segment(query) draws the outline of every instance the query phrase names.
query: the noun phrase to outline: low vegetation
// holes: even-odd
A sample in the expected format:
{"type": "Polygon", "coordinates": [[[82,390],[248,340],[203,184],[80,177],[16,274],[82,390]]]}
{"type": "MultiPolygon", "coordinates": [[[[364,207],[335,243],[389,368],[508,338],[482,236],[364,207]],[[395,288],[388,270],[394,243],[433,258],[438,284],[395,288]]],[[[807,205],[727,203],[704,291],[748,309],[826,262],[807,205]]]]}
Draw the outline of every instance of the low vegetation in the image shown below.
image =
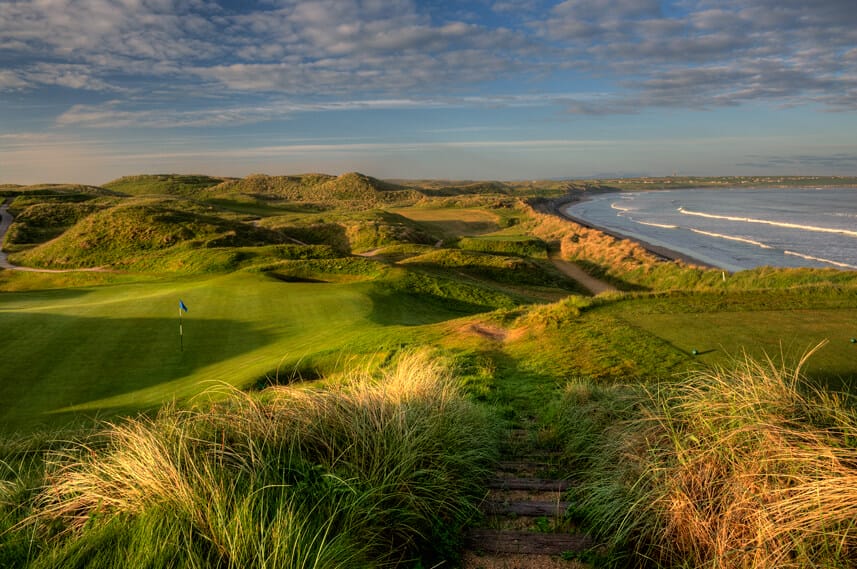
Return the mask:
{"type": "Polygon", "coordinates": [[[151,419],[141,418],[110,424],[75,445],[46,452],[42,463],[6,449],[5,464],[23,463],[27,468],[0,486],[0,510],[4,526],[0,563],[5,567],[101,567],[132,566],[255,567],[373,567],[412,563],[422,557],[432,563],[455,555],[461,527],[474,515],[482,480],[495,453],[493,421],[485,410],[463,399],[447,369],[422,353],[404,356],[378,379],[356,375],[343,383],[323,389],[276,387],[251,395],[234,392],[215,406],[183,410],[167,407],[151,419]]]}
{"type": "Polygon", "coordinates": [[[589,522],[602,538],[620,551],[633,551],[637,560],[647,559],[655,566],[784,568],[788,567],[852,567],[857,541],[853,526],[857,501],[852,493],[857,475],[857,414],[848,398],[812,385],[803,379],[799,369],[747,359],[728,368],[694,372],[679,382],[649,386],[595,386],[585,380],[568,384],[558,412],[558,434],[584,483],[574,491],[575,513],[589,522]]]}

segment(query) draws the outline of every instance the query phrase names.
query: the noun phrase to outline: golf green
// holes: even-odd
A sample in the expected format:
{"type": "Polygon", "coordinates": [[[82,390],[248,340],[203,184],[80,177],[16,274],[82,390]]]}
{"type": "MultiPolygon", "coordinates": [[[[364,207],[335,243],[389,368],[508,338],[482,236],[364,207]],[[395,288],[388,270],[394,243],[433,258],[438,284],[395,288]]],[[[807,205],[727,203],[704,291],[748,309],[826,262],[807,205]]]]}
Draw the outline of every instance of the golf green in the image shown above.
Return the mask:
{"type": "Polygon", "coordinates": [[[118,413],[153,407],[173,399],[183,399],[222,385],[247,386],[282,369],[286,374],[314,354],[376,351],[387,341],[402,337],[402,328],[450,317],[442,312],[431,315],[407,309],[407,299],[385,298],[383,307],[370,284],[285,283],[258,273],[238,273],[213,278],[49,291],[0,293],[0,328],[3,332],[0,354],[0,430],[28,429],[40,424],[51,425],[68,419],[69,414],[118,413]],[[183,337],[179,335],[179,299],[189,308],[182,318],[183,337]]]}

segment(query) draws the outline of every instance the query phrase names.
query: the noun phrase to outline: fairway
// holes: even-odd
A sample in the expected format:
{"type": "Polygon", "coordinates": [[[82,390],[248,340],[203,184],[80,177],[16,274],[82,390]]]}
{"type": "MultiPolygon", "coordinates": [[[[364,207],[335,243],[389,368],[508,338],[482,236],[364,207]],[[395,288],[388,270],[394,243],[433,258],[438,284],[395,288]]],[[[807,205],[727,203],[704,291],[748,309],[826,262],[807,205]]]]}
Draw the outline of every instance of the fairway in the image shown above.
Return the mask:
{"type": "Polygon", "coordinates": [[[828,342],[808,362],[805,371],[812,376],[823,376],[835,382],[836,378],[850,379],[852,383],[857,377],[857,344],[850,343],[850,338],[857,336],[857,309],[815,309],[811,310],[778,310],[730,312],[659,314],[623,314],[622,318],[635,326],[662,338],[684,353],[699,352],[699,360],[704,363],[725,365],[744,352],[756,358],[764,358],[767,353],[776,362],[783,361],[793,366],[804,353],[822,342],[828,342]]]}
{"type": "Polygon", "coordinates": [[[64,421],[68,413],[116,413],[153,407],[174,398],[183,399],[224,383],[243,387],[280,372],[285,376],[322,353],[328,359],[383,350],[384,342],[408,339],[407,327],[449,317],[445,312],[409,310],[407,299],[387,298],[383,307],[373,300],[371,284],[285,283],[257,273],[238,273],[226,276],[165,283],[118,285],[92,288],[0,294],[0,327],[5,333],[0,349],[0,429],[11,430],[64,421]],[[190,310],[183,316],[184,350],[180,348],[178,303],[181,298],[190,310]]]}

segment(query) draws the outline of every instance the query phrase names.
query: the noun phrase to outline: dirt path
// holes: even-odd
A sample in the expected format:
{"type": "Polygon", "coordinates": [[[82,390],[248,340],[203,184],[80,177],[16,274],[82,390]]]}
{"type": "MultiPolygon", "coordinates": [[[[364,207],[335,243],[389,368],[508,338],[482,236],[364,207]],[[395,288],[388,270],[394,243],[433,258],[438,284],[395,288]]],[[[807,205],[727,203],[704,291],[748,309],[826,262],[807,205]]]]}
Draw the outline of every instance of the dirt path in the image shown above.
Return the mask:
{"type": "Polygon", "coordinates": [[[11,225],[13,219],[12,215],[8,212],[8,208],[12,200],[11,198],[7,198],[0,207],[0,269],[12,270],[26,272],[53,273],[84,272],[106,272],[102,267],[79,269],[42,269],[12,265],[8,260],[7,255],[2,249],[2,246],[5,235],[11,225]]]}
{"type": "Polygon", "coordinates": [[[567,276],[579,283],[594,295],[610,292],[617,292],[618,290],[613,286],[590,275],[584,271],[578,266],[571,262],[563,260],[555,253],[551,252],[550,259],[555,267],[567,276]]]}

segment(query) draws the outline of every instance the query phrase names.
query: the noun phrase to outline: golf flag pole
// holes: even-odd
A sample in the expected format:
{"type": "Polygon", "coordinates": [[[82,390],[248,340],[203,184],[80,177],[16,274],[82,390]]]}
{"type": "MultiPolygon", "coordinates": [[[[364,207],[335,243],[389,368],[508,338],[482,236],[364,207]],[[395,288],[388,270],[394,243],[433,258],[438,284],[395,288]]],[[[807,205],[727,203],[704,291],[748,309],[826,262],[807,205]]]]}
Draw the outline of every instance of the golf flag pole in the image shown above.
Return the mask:
{"type": "Polygon", "coordinates": [[[179,313],[180,321],[179,325],[180,335],[180,348],[183,353],[183,313],[188,311],[187,307],[181,299],[179,301],[179,313]]]}

